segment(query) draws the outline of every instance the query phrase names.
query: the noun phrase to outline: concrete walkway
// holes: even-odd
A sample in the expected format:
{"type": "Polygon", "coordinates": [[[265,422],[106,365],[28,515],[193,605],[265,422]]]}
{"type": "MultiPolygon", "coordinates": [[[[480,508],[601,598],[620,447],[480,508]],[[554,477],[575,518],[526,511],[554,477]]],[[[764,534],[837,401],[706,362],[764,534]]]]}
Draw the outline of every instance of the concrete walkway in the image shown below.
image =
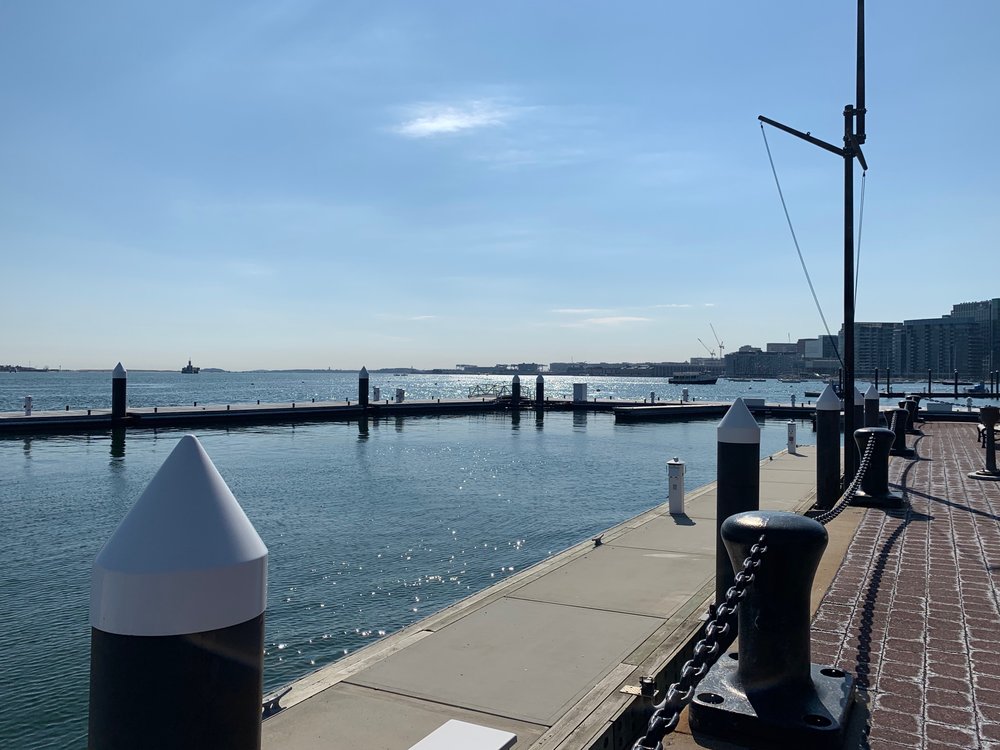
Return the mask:
{"type": "MultiPolygon", "coordinates": [[[[276,750],[361,747],[405,750],[451,718],[516,733],[516,748],[585,748],[630,745],[638,726],[621,718],[641,700],[634,696],[641,676],[656,675],[661,688],[700,624],[708,600],[714,596],[715,534],[715,484],[689,494],[686,516],[672,517],[662,505],[605,532],[601,544],[582,543],[296,682],[282,700],[283,710],[263,723],[263,747],[276,750]]],[[[784,510],[803,510],[812,503],[815,483],[815,450],[808,446],[795,455],[783,453],[761,463],[761,507],[784,510]]]]}

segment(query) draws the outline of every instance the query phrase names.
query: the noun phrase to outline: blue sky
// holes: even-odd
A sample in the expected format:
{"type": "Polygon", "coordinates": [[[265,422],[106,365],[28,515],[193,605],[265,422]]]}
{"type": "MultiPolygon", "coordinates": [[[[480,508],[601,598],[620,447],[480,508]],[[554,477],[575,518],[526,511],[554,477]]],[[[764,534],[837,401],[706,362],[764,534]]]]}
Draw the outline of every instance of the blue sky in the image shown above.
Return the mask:
{"type": "MultiPolygon", "coordinates": [[[[72,367],[176,368],[187,361],[226,368],[450,366],[458,362],[672,360],[705,355],[698,338],[715,348],[711,323],[728,349],[817,335],[823,330],[785,223],[756,117],[760,113],[840,145],[843,105],[854,102],[855,3],[441,2],[32,2],[0,4],[0,248],[4,297],[0,362],[72,367]]],[[[946,314],[953,303],[999,296],[1000,164],[997,144],[1000,4],[989,0],[950,4],[896,0],[868,3],[868,162],[857,320],[895,320],[946,314]]],[[[767,133],[796,231],[827,319],[835,333],[842,318],[842,159],[772,129],[767,133]]]]}

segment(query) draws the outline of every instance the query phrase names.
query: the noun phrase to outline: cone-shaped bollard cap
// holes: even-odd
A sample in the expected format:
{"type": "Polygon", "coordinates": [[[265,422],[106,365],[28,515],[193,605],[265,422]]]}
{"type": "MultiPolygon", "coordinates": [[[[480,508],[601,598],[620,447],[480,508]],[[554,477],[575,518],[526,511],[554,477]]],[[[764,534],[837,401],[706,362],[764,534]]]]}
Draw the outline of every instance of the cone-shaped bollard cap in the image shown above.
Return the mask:
{"type": "Polygon", "coordinates": [[[827,384],[816,403],[816,409],[824,411],[840,411],[841,407],[841,402],[832,384],[827,384]]]}
{"type": "Polygon", "coordinates": [[[359,379],[369,379],[369,375],[367,370],[365,366],[364,365],[359,373],[359,379]]]}
{"type": "Polygon", "coordinates": [[[542,375],[542,374],[539,373],[536,378],[536,384],[539,384],[544,383],[544,379],[542,375]]]}
{"type": "Polygon", "coordinates": [[[878,391],[872,383],[864,394],[864,400],[879,400],[880,396],[878,391]]]}
{"type": "Polygon", "coordinates": [[[760,428],[756,420],[751,413],[742,398],[737,398],[719,424],[717,430],[717,441],[723,443],[750,444],[760,444],[760,428]]]}
{"type": "Polygon", "coordinates": [[[856,386],[854,389],[854,400],[855,404],[860,404],[863,399],[863,396],[860,390],[856,386]]]}
{"type": "Polygon", "coordinates": [[[237,625],[260,615],[266,609],[266,579],[267,549],[196,437],[187,434],[179,442],[94,561],[91,582],[91,625],[101,631],[123,635],[162,636],[198,633],[237,625]]]}
{"type": "Polygon", "coordinates": [[[512,381],[515,384],[519,384],[520,380],[519,375],[515,374],[512,381]]]}
{"type": "Polygon", "coordinates": [[[113,371],[112,378],[115,379],[125,379],[127,376],[127,370],[123,366],[121,362],[119,362],[113,371]]]}

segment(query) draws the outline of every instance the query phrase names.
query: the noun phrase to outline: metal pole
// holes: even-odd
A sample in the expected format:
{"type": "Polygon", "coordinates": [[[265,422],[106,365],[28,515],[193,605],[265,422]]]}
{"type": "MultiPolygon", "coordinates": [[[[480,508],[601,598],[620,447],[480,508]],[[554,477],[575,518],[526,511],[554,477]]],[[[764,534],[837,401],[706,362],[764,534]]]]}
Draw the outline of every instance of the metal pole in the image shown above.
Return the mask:
{"type": "MultiPolygon", "coordinates": [[[[851,105],[847,105],[844,110],[845,125],[844,156],[845,171],[844,176],[844,299],[844,381],[842,394],[844,399],[844,434],[848,439],[854,434],[855,424],[854,404],[855,400],[854,367],[854,287],[853,170],[855,154],[853,143],[853,122],[855,111],[851,105]]],[[[856,460],[854,451],[845,447],[844,454],[844,486],[850,484],[855,474],[856,460]]],[[[863,71],[858,74],[860,80],[863,71]]]]}

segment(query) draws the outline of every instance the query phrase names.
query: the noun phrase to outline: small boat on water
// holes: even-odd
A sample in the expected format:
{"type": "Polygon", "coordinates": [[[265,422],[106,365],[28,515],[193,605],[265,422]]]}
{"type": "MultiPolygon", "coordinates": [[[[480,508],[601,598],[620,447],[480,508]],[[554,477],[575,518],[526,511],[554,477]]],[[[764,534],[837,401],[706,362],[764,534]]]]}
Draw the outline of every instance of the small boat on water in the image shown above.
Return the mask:
{"type": "Polygon", "coordinates": [[[668,382],[672,384],[695,384],[699,385],[704,384],[713,385],[717,383],[719,377],[703,372],[678,372],[669,378],[668,382]]]}
{"type": "Polygon", "coordinates": [[[189,358],[188,364],[184,367],[181,368],[181,374],[198,374],[200,371],[200,367],[193,366],[191,361],[189,358]]]}

